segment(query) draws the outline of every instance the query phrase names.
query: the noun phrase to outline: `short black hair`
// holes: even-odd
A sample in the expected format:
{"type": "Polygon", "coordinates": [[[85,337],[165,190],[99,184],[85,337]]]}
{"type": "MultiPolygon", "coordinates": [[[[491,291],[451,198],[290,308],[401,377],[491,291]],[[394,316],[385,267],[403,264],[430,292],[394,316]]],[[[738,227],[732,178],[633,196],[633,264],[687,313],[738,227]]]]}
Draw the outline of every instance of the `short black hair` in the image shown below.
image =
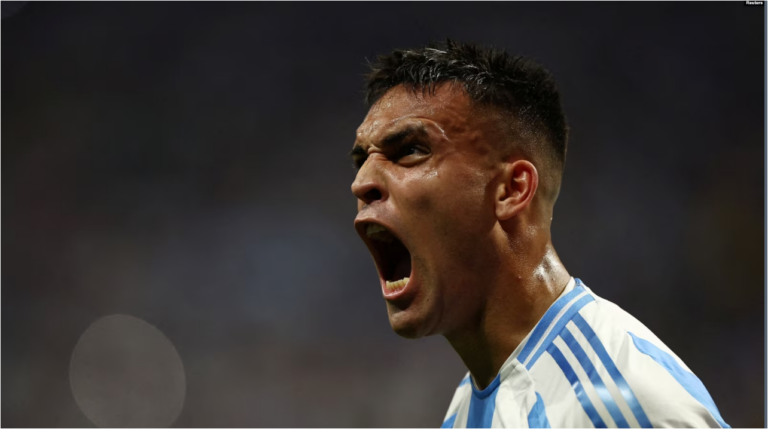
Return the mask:
{"type": "MultiPolygon", "coordinates": [[[[509,123],[519,137],[531,136],[536,137],[543,136],[546,153],[558,171],[555,188],[559,188],[559,180],[564,166],[568,140],[568,127],[555,80],[549,71],[533,60],[522,56],[512,56],[499,49],[482,47],[474,44],[462,43],[448,39],[441,43],[431,43],[424,47],[413,49],[398,49],[377,57],[366,80],[366,103],[371,107],[391,88],[402,85],[414,91],[421,90],[427,93],[433,93],[437,85],[444,82],[460,83],[473,102],[497,108],[511,115],[509,123]]],[[[519,142],[525,145],[532,142],[519,142]]]]}

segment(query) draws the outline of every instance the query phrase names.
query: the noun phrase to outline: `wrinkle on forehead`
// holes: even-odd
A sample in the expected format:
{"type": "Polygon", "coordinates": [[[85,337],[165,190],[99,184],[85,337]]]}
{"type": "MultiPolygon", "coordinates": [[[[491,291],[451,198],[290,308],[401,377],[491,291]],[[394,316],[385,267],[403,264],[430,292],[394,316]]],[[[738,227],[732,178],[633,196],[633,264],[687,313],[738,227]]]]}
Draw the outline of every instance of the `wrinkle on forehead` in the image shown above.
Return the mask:
{"type": "Polygon", "coordinates": [[[388,124],[378,127],[369,134],[358,138],[355,143],[355,147],[362,147],[370,152],[374,148],[387,146],[391,139],[395,139],[408,138],[398,135],[407,131],[409,136],[421,135],[428,138],[431,142],[450,141],[450,140],[442,128],[431,120],[413,115],[410,115],[401,121],[393,121],[388,124]]]}
{"type": "Polygon", "coordinates": [[[367,127],[365,121],[358,129],[357,136],[362,136],[365,134],[370,134],[374,133],[376,129],[383,127],[387,127],[396,125],[402,120],[410,118],[417,117],[417,113],[411,113],[390,120],[386,123],[382,124],[380,120],[375,120],[370,123],[367,127]]]}
{"type": "Polygon", "coordinates": [[[378,136],[405,120],[412,119],[423,119],[428,128],[434,127],[442,138],[448,140],[450,136],[467,132],[472,114],[468,97],[461,88],[444,86],[432,94],[415,93],[400,85],[390,90],[378,101],[371,108],[363,123],[357,130],[357,144],[376,141],[378,136]]]}

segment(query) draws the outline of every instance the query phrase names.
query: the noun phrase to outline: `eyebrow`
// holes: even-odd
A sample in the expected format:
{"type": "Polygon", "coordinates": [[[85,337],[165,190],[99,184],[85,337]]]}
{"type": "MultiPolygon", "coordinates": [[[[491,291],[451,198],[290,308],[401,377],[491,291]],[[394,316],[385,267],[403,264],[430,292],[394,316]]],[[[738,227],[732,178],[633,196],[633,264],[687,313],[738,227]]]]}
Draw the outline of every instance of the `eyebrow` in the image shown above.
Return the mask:
{"type": "MultiPolygon", "coordinates": [[[[404,140],[415,135],[427,135],[426,127],[421,123],[419,124],[412,124],[403,129],[385,136],[381,141],[382,148],[386,148],[394,146],[400,143],[404,140]]],[[[356,144],[349,153],[350,157],[354,158],[358,156],[364,156],[368,154],[366,149],[362,146],[356,144]]]]}

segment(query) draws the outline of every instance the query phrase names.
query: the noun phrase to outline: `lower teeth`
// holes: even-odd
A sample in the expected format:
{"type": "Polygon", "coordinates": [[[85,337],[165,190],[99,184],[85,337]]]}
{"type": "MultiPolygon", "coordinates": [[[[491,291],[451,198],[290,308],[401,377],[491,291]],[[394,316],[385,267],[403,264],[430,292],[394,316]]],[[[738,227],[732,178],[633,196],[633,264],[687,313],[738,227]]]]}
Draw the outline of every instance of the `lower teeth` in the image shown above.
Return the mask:
{"type": "Polygon", "coordinates": [[[406,277],[402,279],[397,281],[392,282],[390,281],[386,281],[386,285],[389,290],[399,290],[405,287],[409,280],[409,277],[406,277]]]}

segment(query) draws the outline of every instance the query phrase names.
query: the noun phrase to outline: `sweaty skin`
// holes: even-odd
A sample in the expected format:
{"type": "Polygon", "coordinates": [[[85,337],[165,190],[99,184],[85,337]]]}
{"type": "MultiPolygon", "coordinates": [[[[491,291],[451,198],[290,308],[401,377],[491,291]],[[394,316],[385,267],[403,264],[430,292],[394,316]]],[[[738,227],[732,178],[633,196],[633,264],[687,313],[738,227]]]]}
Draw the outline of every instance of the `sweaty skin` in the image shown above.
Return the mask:
{"type": "Polygon", "coordinates": [[[402,241],[411,253],[412,273],[407,295],[385,301],[391,326],[398,335],[410,338],[439,334],[445,336],[467,366],[480,389],[489,385],[502,365],[559,295],[571,278],[551,244],[550,228],[553,201],[546,201],[537,191],[541,179],[535,161],[507,147],[498,114],[488,114],[488,109],[473,104],[460,85],[442,84],[431,94],[415,93],[399,85],[390,89],[370,110],[357,132],[353,155],[361,166],[351,189],[358,200],[357,231],[368,245],[365,229],[367,222],[383,224],[402,241]]]}

